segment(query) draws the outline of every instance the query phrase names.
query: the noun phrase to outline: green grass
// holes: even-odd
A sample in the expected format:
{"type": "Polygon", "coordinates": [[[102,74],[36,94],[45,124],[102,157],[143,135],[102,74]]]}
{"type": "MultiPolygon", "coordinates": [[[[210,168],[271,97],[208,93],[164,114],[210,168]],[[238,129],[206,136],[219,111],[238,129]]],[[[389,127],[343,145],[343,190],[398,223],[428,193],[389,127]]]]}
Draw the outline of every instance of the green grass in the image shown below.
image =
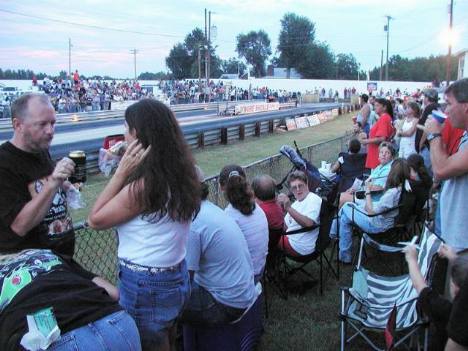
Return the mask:
{"type": "MultiPolygon", "coordinates": [[[[287,300],[282,300],[272,286],[267,286],[268,299],[270,308],[269,317],[265,322],[265,331],[259,350],[264,351],[287,350],[339,350],[339,332],[340,286],[348,286],[351,280],[352,272],[350,267],[344,267],[339,282],[330,276],[324,285],[324,295],[320,296],[317,286],[301,295],[290,294],[287,300]]],[[[277,154],[281,145],[286,144],[292,145],[295,139],[300,146],[307,146],[342,136],[347,131],[351,129],[351,119],[349,113],[317,127],[287,132],[280,132],[260,137],[250,137],[245,140],[222,146],[211,146],[193,152],[197,162],[208,176],[217,174],[223,166],[229,163],[236,163],[244,166],[258,160],[277,154]]],[[[115,282],[116,269],[114,259],[109,259],[109,252],[115,252],[116,248],[115,236],[110,230],[98,233],[87,230],[78,237],[76,257],[87,267],[115,282]]],[[[101,175],[91,176],[82,193],[89,207],[73,213],[75,221],[84,219],[91,205],[109,179],[101,175]]],[[[368,346],[357,340],[348,350],[368,350],[368,346]]],[[[314,161],[330,155],[320,147],[315,150],[314,161]]],[[[318,278],[318,269],[314,264],[311,272],[318,278]]],[[[282,172],[289,167],[288,162],[284,162],[282,172]]],[[[383,342],[383,336],[376,336],[376,340],[383,342]]],[[[330,153],[335,154],[334,148],[330,153]]]]}

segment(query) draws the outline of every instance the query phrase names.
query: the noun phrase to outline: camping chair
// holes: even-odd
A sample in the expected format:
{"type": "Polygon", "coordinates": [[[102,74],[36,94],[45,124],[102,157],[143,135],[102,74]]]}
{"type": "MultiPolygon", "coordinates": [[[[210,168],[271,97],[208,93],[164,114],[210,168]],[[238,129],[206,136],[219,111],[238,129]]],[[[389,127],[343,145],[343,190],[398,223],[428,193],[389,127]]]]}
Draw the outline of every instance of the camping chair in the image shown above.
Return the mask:
{"type": "Polygon", "coordinates": [[[368,214],[356,206],[353,206],[352,216],[354,220],[355,211],[365,215],[371,218],[397,210],[398,210],[398,214],[394,219],[394,225],[390,228],[384,231],[377,233],[366,233],[356,224],[354,224],[354,231],[358,237],[362,237],[363,234],[367,234],[380,243],[394,245],[399,241],[403,241],[409,238],[408,228],[411,228],[410,223],[414,223],[415,216],[414,212],[415,208],[415,194],[403,188],[400,197],[399,202],[397,206],[386,210],[380,213],[368,214]]]}
{"type": "MultiPolygon", "coordinates": [[[[331,241],[329,235],[333,214],[332,210],[329,203],[326,200],[322,199],[320,214],[320,224],[310,227],[306,227],[285,233],[284,235],[296,234],[310,231],[318,227],[319,231],[314,252],[310,254],[302,256],[293,256],[283,252],[281,254],[281,260],[279,268],[283,286],[286,286],[288,281],[295,273],[300,272],[313,279],[313,276],[305,269],[308,264],[312,262],[317,262],[320,268],[320,294],[323,295],[323,274],[324,264],[327,264],[327,271],[331,271],[333,275],[337,278],[338,276],[336,271],[333,267],[331,263],[333,260],[333,251],[330,259],[324,251],[328,248],[331,241]],[[294,265],[291,265],[288,260],[293,262],[294,265]]],[[[282,298],[287,298],[287,292],[286,295],[282,298]]]]}
{"type": "Polygon", "coordinates": [[[366,169],[365,165],[367,154],[350,154],[346,152],[339,153],[339,157],[343,157],[344,161],[340,168],[339,174],[340,178],[338,184],[338,193],[344,192],[352,186],[356,178],[363,178],[366,169]]]}
{"type": "MultiPolygon", "coordinates": [[[[381,276],[364,269],[361,265],[361,261],[364,245],[370,243],[383,251],[391,253],[402,253],[400,248],[379,244],[367,235],[364,235],[361,240],[361,246],[358,264],[354,270],[352,288],[341,288],[341,337],[340,350],[344,351],[346,345],[358,336],[362,337],[374,351],[385,350],[385,348],[379,348],[366,333],[370,331],[377,332],[388,331],[389,318],[396,312],[395,331],[399,336],[398,340],[394,338],[394,348],[405,344],[408,339],[415,339],[419,350],[419,341],[418,334],[420,330],[424,330],[424,341],[423,350],[427,350],[428,344],[428,319],[419,313],[416,306],[418,295],[412,284],[411,280],[408,274],[395,277],[381,276]],[[355,333],[348,338],[347,333],[348,326],[352,328],[355,333]]],[[[434,269],[438,251],[441,241],[439,237],[433,233],[426,227],[425,232],[421,235],[418,263],[422,273],[428,285],[432,284],[432,273],[434,269]]]]}

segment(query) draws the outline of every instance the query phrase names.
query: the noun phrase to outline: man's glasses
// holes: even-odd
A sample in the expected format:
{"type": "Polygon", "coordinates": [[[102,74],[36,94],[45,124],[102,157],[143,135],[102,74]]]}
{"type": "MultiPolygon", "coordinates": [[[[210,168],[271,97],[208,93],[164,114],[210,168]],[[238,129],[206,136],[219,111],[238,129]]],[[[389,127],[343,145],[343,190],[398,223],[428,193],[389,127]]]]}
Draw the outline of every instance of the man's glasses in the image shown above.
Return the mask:
{"type": "Polygon", "coordinates": [[[296,191],[304,189],[306,186],[306,184],[302,183],[299,184],[294,186],[290,186],[290,190],[292,191],[296,191]]]}

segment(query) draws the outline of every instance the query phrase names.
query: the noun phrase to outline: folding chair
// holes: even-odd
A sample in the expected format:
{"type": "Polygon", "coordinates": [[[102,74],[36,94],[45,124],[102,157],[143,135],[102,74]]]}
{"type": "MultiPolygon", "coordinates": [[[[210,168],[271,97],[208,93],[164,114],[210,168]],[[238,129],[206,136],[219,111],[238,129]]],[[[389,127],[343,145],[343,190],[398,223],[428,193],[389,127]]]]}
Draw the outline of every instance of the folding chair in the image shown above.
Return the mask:
{"type": "MultiPolygon", "coordinates": [[[[305,268],[310,262],[317,262],[320,268],[320,294],[323,295],[323,274],[324,264],[327,264],[327,271],[331,271],[333,275],[337,278],[337,272],[333,267],[331,263],[333,260],[333,251],[330,259],[325,252],[331,241],[329,235],[333,214],[332,208],[326,200],[322,199],[322,203],[320,213],[320,224],[310,227],[306,227],[285,233],[284,235],[296,234],[310,231],[318,227],[319,229],[319,234],[317,238],[315,250],[313,253],[302,256],[293,256],[283,252],[282,253],[280,266],[282,283],[286,286],[288,281],[295,273],[300,272],[310,278],[314,278],[305,268]],[[288,261],[288,260],[293,262],[293,266],[288,261]]],[[[286,295],[282,298],[287,298],[287,292],[286,295]]]]}
{"type": "MultiPolygon", "coordinates": [[[[358,336],[362,337],[374,351],[385,350],[385,348],[379,348],[366,332],[382,332],[386,329],[388,320],[392,312],[396,308],[396,331],[399,337],[394,343],[394,347],[405,345],[407,341],[416,341],[418,351],[419,343],[418,333],[422,330],[424,331],[424,341],[423,350],[427,350],[428,344],[428,320],[419,313],[416,306],[418,295],[412,284],[411,280],[408,274],[395,277],[381,276],[364,269],[361,265],[361,261],[364,245],[372,245],[382,251],[401,254],[401,248],[379,244],[366,234],[362,236],[358,264],[353,275],[352,288],[341,288],[341,339],[340,350],[344,351],[346,345],[358,336]],[[347,338],[347,327],[353,328],[354,334],[347,338]]],[[[435,261],[441,241],[439,237],[433,233],[426,227],[425,232],[421,235],[418,263],[426,282],[431,286],[432,278],[432,273],[435,266],[435,261]]]]}
{"type": "Polygon", "coordinates": [[[367,234],[380,243],[395,245],[399,241],[403,241],[410,238],[409,237],[408,229],[412,227],[409,225],[415,221],[415,195],[411,192],[407,191],[403,189],[400,196],[399,202],[397,206],[386,210],[379,213],[369,214],[359,209],[358,207],[354,206],[352,212],[352,219],[354,223],[354,216],[355,212],[359,212],[371,218],[398,210],[398,214],[394,219],[394,225],[390,228],[381,232],[375,233],[365,233],[357,224],[353,224],[354,231],[360,239],[363,234],[367,234]]]}

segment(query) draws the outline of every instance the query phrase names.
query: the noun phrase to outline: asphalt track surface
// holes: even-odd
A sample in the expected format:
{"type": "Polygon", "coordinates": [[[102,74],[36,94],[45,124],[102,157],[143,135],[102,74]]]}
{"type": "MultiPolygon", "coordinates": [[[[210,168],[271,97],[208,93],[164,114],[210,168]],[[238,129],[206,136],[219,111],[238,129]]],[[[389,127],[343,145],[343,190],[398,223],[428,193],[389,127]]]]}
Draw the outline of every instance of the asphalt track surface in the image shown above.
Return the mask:
{"type": "MultiPolygon", "coordinates": [[[[105,136],[124,133],[123,119],[123,110],[122,117],[116,118],[81,121],[64,123],[65,124],[57,123],[54,137],[50,150],[53,157],[58,158],[67,155],[70,150],[83,150],[89,153],[96,152],[102,146],[105,136]]],[[[217,129],[223,127],[230,127],[242,124],[252,123],[258,120],[269,120],[273,118],[282,118],[308,114],[312,112],[327,109],[336,108],[341,104],[320,103],[318,104],[309,104],[296,108],[245,115],[221,117],[217,115],[217,108],[177,112],[176,116],[185,135],[197,133],[204,130],[217,129]]],[[[12,137],[12,129],[6,130],[0,130],[0,144],[12,137]]],[[[60,119],[60,115],[56,118],[60,119]]]]}

